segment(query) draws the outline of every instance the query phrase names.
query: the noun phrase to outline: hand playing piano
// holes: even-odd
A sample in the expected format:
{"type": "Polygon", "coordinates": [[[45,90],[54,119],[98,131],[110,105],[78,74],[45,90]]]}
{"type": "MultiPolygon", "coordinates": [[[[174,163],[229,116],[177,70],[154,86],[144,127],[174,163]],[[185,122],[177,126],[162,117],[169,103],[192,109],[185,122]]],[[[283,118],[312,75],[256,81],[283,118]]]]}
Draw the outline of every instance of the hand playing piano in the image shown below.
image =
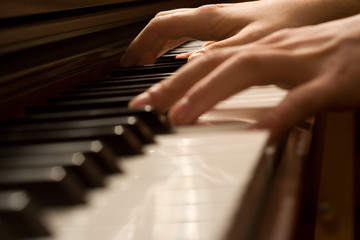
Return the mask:
{"type": "Polygon", "coordinates": [[[137,97],[130,104],[131,108],[149,104],[163,111],[169,110],[169,117],[176,124],[188,124],[193,122],[203,113],[220,101],[251,86],[274,84],[290,90],[282,103],[267,114],[256,124],[256,128],[268,128],[272,130],[272,137],[275,138],[289,128],[309,115],[328,109],[348,109],[360,106],[360,15],[355,16],[318,25],[284,30],[279,31],[259,40],[249,44],[207,51],[201,56],[188,63],[173,76],[155,85],[137,97]]]}
{"type": "Polygon", "coordinates": [[[154,63],[157,58],[169,50],[191,39],[209,41],[206,45],[193,53],[184,54],[178,57],[189,57],[190,60],[196,56],[208,50],[224,47],[235,46],[252,42],[280,29],[315,24],[352,15],[358,13],[360,9],[360,3],[356,0],[319,0],[268,0],[266,1],[257,1],[245,2],[234,4],[225,4],[207,5],[199,8],[191,9],[179,9],[165,12],[161,12],[149,23],[132,43],[127,50],[121,62],[122,66],[144,65],[154,63]]]}

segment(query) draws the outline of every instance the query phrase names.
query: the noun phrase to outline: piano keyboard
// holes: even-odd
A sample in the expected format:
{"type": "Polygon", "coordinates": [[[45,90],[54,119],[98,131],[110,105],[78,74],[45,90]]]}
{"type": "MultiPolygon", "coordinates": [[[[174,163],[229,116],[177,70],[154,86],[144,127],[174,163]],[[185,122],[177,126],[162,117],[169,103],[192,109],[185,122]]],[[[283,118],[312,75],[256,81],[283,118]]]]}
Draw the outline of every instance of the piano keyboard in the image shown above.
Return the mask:
{"type": "Polygon", "coordinates": [[[113,240],[176,239],[182,240],[203,239],[209,240],[238,239],[248,239],[252,236],[263,198],[272,169],[271,165],[263,155],[268,135],[266,131],[245,131],[246,124],[257,119],[260,112],[273,106],[284,96],[284,92],[273,87],[253,88],[218,105],[200,118],[200,122],[225,122],[229,124],[212,126],[196,126],[176,128],[169,126],[165,118],[149,107],[142,109],[126,109],[127,104],[130,99],[157,81],[167,77],[184,64],[185,60],[173,60],[175,53],[192,49],[199,43],[188,43],[162,57],[155,65],[115,70],[109,78],[89,82],[79,86],[78,90],[64,93],[49,99],[46,105],[29,107],[27,119],[0,120],[0,239],[90,240],[95,239],[113,240]],[[256,104],[246,109],[248,99],[262,99],[267,105],[256,104]],[[242,101],[243,112],[238,111],[237,100],[242,101]]]}

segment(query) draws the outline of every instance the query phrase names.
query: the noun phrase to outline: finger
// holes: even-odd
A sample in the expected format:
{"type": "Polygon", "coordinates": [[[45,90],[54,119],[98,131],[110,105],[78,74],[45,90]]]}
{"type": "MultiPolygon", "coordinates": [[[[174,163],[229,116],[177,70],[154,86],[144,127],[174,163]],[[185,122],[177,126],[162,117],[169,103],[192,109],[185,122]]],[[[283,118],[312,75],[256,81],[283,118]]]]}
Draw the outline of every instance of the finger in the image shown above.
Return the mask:
{"type": "Polygon", "coordinates": [[[191,55],[196,51],[198,50],[193,50],[195,51],[189,51],[189,52],[177,54],[176,57],[178,59],[185,59],[189,57],[191,55]]]}
{"type": "Polygon", "coordinates": [[[185,96],[170,109],[169,116],[171,120],[174,124],[180,125],[193,123],[199,116],[208,110],[220,101],[236,93],[254,85],[263,85],[273,83],[282,72],[278,70],[274,70],[288,61],[288,56],[279,51],[275,52],[261,48],[252,49],[248,52],[244,46],[240,51],[236,48],[239,53],[228,59],[221,64],[209,74],[199,81],[187,92],[185,96]]]}
{"type": "Polygon", "coordinates": [[[317,28],[315,29],[310,26],[305,26],[301,27],[293,28],[288,28],[277,31],[257,41],[257,44],[270,45],[274,48],[293,50],[298,52],[300,51],[304,52],[308,46],[309,50],[313,51],[313,46],[316,45],[320,50],[324,46],[328,45],[328,41],[329,37],[327,30],[321,31],[317,28]]]}
{"type": "Polygon", "coordinates": [[[253,128],[265,128],[271,130],[271,140],[275,140],[281,136],[293,126],[315,113],[322,111],[331,105],[334,93],[330,88],[326,88],[321,80],[313,80],[311,81],[299,86],[288,93],[288,94],[281,104],[272,110],[268,112],[265,116],[260,119],[258,123],[253,126],[253,128]]]}
{"type": "Polygon", "coordinates": [[[261,44],[272,44],[276,43],[281,42],[290,38],[293,36],[292,33],[294,30],[295,29],[286,28],[285,29],[281,29],[269,34],[258,40],[258,43],[261,44]]]}
{"type": "Polygon", "coordinates": [[[156,84],[143,93],[134,98],[129,104],[129,107],[141,107],[146,105],[150,105],[160,111],[166,111],[179,99],[200,79],[201,79],[214,69],[214,68],[220,64],[228,57],[226,53],[224,53],[213,56],[207,58],[199,59],[191,63],[187,64],[179,70],[171,77],[160,82],[156,84]]]}
{"type": "Polygon", "coordinates": [[[257,24],[251,24],[241,29],[240,29],[238,33],[230,37],[220,41],[210,43],[210,44],[206,45],[194,52],[189,56],[188,55],[189,61],[191,61],[195,58],[200,56],[207,51],[229,47],[243,45],[250,43],[251,43],[260,39],[273,31],[273,29],[269,27],[264,26],[257,24]]]}
{"type": "MultiPolygon", "coordinates": [[[[154,52],[150,52],[144,55],[142,59],[137,65],[142,65],[153,64],[157,58],[161,56],[168,51],[179,46],[189,40],[188,38],[181,38],[183,39],[169,40],[167,41],[162,49],[154,52]]],[[[158,17],[160,16],[164,16],[182,12],[183,13],[184,13],[191,10],[191,8],[183,8],[181,9],[177,9],[166,11],[159,12],[156,16],[158,17]]],[[[125,56],[122,58],[126,58],[125,56]]]]}
{"type": "Polygon", "coordinates": [[[136,45],[136,43],[132,42],[121,59],[119,64],[121,67],[140,66],[151,64],[155,63],[156,59],[168,51],[192,39],[184,38],[173,40],[164,40],[160,38],[159,39],[156,44],[153,45],[151,49],[142,48],[142,45],[136,45]]]}
{"type": "Polygon", "coordinates": [[[209,40],[217,40],[223,36],[226,36],[227,30],[228,32],[231,26],[222,26],[219,31],[213,27],[218,25],[220,13],[218,8],[209,6],[183,11],[179,11],[168,14],[158,16],[153,19],[149,23],[130,45],[123,57],[120,64],[123,66],[139,65],[138,64],[145,61],[143,59],[145,55],[146,62],[154,62],[157,56],[165,49],[167,49],[168,40],[188,39],[209,40]]]}
{"type": "Polygon", "coordinates": [[[188,57],[188,61],[192,61],[196,58],[202,56],[205,52],[221,48],[223,48],[236,45],[236,37],[234,36],[229,38],[228,39],[217,42],[212,42],[209,44],[205,45],[197,50],[192,52],[186,57],[188,57]]]}
{"type": "Polygon", "coordinates": [[[159,57],[163,55],[170,50],[175,48],[181,45],[189,40],[188,38],[180,38],[182,39],[172,40],[168,40],[163,47],[164,48],[155,51],[151,51],[143,54],[142,58],[141,59],[136,65],[142,66],[144,65],[153,64],[156,60],[159,57]]]}
{"type": "Polygon", "coordinates": [[[203,48],[208,46],[216,42],[214,41],[210,41],[206,42],[203,46],[202,45],[199,49],[185,53],[178,54],[176,57],[177,58],[187,58],[194,53],[202,49],[203,48]]]}

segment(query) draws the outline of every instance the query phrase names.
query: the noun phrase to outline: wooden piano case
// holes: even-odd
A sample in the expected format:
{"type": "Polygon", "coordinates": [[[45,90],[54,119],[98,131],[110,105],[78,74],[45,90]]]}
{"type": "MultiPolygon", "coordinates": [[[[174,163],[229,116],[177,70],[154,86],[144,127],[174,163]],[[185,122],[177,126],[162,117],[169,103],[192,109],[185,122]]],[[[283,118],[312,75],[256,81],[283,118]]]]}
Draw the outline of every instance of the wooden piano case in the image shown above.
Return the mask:
{"type": "MultiPolygon", "coordinates": [[[[47,97],[55,95],[62,91],[73,89],[79,83],[107,75],[117,64],[123,52],[132,39],[157,12],[173,8],[198,6],[212,1],[173,0],[169,1],[93,1],[78,3],[72,1],[55,1],[48,7],[44,1],[7,1],[0,1],[0,113],[2,119],[24,116],[26,107],[43,103],[47,97]]],[[[355,236],[354,218],[354,187],[359,185],[359,180],[354,184],[355,172],[358,176],[359,164],[355,164],[353,152],[359,157],[359,146],[354,147],[355,139],[355,121],[353,115],[339,114],[328,116],[322,115],[293,129],[283,143],[279,143],[280,148],[269,155],[276,158],[268,161],[278,161],[272,184],[259,215],[257,228],[253,230],[253,239],[272,239],[276,240],[295,239],[350,239],[355,236]],[[348,130],[338,126],[348,126],[348,130]]],[[[236,236],[236,227],[232,233],[236,236]]],[[[233,239],[233,235],[229,234],[229,239],[233,239]]]]}

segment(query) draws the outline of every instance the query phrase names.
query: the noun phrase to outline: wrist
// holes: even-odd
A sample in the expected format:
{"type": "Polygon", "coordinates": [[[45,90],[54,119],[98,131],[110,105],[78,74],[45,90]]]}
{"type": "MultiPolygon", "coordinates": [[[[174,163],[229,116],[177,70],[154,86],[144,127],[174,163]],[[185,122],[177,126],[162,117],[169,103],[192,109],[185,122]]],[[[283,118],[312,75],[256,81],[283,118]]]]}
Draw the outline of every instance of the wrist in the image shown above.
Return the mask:
{"type": "Polygon", "coordinates": [[[272,0],[279,2],[283,5],[289,8],[287,12],[289,19],[294,21],[294,25],[303,25],[316,24],[351,16],[360,13],[360,0],[295,0],[291,1],[285,0],[272,0]]]}

